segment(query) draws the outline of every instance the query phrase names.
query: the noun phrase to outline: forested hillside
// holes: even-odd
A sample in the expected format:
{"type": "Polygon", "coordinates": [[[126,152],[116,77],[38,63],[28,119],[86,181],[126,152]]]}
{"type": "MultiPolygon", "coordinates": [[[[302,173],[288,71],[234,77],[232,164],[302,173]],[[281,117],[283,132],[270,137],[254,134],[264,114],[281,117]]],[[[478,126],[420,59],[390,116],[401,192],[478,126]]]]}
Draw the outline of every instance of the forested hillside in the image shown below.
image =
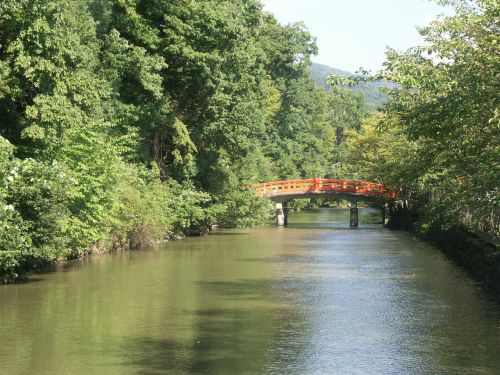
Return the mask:
{"type": "Polygon", "coordinates": [[[133,0],[3,0],[0,4],[0,272],[3,280],[11,280],[50,261],[116,248],[145,246],[155,241],[192,233],[205,233],[214,224],[229,227],[254,225],[269,216],[270,208],[268,200],[255,198],[250,184],[268,180],[320,176],[331,170],[336,144],[342,139],[345,128],[360,128],[362,99],[341,89],[327,93],[317,87],[309,75],[310,56],[317,51],[310,33],[300,25],[281,26],[271,15],[264,13],[259,0],[150,1],[133,0]]]}
{"type": "MultiPolygon", "coordinates": [[[[375,81],[371,82],[364,82],[352,87],[345,87],[356,93],[360,93],[363,97],[367,106],[373,110],[381,107],[388,102],[389,96],[385,93],[379,90],[381,88],[393,88],[394,84],[383,81],[375,81]]],[[[343,77],[354,77],[355,74],[337,69],[323,64],[312,63],[310,67],[311,75],[318,85],[326,90],[330,90],[332,86],[328,82],[329,75],[333,75],[343,77]]]]}

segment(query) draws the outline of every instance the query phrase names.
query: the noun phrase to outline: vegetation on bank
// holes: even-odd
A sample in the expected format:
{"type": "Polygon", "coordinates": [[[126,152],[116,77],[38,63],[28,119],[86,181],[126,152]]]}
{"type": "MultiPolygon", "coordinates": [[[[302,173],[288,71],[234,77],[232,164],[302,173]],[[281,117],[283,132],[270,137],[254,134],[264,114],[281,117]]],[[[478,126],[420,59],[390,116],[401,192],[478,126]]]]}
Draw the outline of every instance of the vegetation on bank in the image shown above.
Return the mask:
{"type": "Polygon", "coordinates": [[[364,120],[360,131],[349,131],[346,135],[344,165],[347,171],[370,180],[380,179],[386,184],[401,187],[401,193],[406,202],[391,217],[390,225],[395,228],[412,230],[418,235],[438,245],[447,255],[495,293],[500,293],[500,249],[498,241],[500,234],[500,95],[500,61],[498,57],[500,42],[500,8],[497,1],[482,0],[472,1],[440,1],[456,5],[456,16],[441,19],[420,30],[427,44],[401,53],[389,49],[384,69],[374,77],[347,79],[333,77],[332,83],[354,84],[366,78],[375,81],[385,80],[398,84],[395,88],[386,90],[391,100],[379,113],[374,113],[364,120]]]}
{"type": "MultiPolygon", "coordinates": [[[[323,175],[334,159],[333,150],[344,132],[346,118],[351,116],[349,126],[359,127],[361,116],[352,110],[340,116],[335,108],[339,98],[317,87],[309,75],[310,56],[316,52],[315,40],[301,24],[282,26],[271,15],[264,13],[259,0],[148,1],[138,0],[3,0],[0,4],[0,279],[12,280],[51,261],[118,247],[142,247],[154,241],[186,234],[207,232],[214,223],[226,227],[247,226],[262,222],[270,213],[269,201],[257,198],[244,187],[260,181],[323,175]]],[[[361,99],[346,92],[337,91],[344,98],[360,104],[361,99]]]]}
{"type": "Polygon", "coordinates": [[[280,25],[273,16],[263,12],[260,0],[5,0],[0,3],[0,279],[10,281],[52,261],[120,247],[144,247],[156,241],[194,233],[206,234],[214,223],[224,227],[250,226],[262,222],[273,211],[266,199],[258,199],[248,187],[257,182],[283,179],[315,177],[365,179],[402,187],[405,198],[420,202],[419,230],[463,224],[470,230],[498,236],[499,136],[499,10],[495,0],[455,1],[458,15],[436,22],[421,30],[428,44],[402,53],[389,49],[384,70],[372,79],[396,84],[385,89],[391,101],[377,113],[365,105],[363,95],[335,83],[327,92],[310,77],[310,56],[317,52],[314,39],[302,24],[280,25]]]}
{"type": "MultiPolygon", "coordinates": [[[[477,1],[445,1],[456,6],[456,15],[433,22],[427,27],[419,30],[427,43],[402,53],[389,49],[383,71],[369,79],[390,81],[397,84],[396,88],[387,90],[390,100],[380,113],[373,114],[364,121],[361,131],[347,133],[345,166],[360,177],[372,180],[380,179],[387,184],[401,187],[403,197],[414,203],[418,216],[417,231],[424,232],[431,229],[461,226],[472,232],[482,232],[498,238],[500,234],[500,162],[500,61],[498,57],[500,41],[500,8],[497,1],[481,0],[477,1]]],[[[356,84],[357,78],[349,82],[356,84]]]]}

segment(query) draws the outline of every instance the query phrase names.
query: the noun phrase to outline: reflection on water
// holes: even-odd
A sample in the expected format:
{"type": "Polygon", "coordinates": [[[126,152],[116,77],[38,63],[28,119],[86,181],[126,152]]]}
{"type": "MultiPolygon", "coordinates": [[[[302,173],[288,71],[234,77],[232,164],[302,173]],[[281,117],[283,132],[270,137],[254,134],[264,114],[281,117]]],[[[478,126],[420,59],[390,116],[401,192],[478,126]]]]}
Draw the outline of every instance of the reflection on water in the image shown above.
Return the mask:
{"type": "Polygon", "coordinates": [[[376,211],[360,210],[361,220],[369,229],[347,230],[349,211],[328,209],[291,215],[289,228],[266,227],[254,230],[221,232],[208,238],[190,238],[145,251],[114,254],[71,263],[62,271],[36,275],[36,282],[0,287],[0,374],[357,374],[500,374],[500,307],[473,282],[431,246],[411,240],[406,234],[381,229],[376,211]]]}
{"type": "MultiPolygon", "coordinates": [[[[350,209],[323,208],[321,209],[309,210],[295,214],[291,209],[289,210],[290,220],[288,227],[296,229],[303,228],[319,228],[342,229],[349,228],[350,216],[350,209]]],[[[383,228],[382,221],[382,212],[380,209],[370,208],[359,208],[359,229],[379,229],[383,228]]]]}

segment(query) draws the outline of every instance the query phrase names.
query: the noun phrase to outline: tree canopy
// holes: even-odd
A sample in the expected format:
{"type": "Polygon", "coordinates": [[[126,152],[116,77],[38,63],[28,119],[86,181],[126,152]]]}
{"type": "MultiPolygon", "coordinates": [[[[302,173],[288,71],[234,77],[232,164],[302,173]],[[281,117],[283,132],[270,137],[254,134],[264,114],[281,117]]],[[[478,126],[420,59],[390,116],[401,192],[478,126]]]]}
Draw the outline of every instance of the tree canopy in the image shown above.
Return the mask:
{"type": "Polygon", "coordinates": [[[422,229],[437,224],[446,226],[461,223],[472,229],[499,234],[499,192],[500,98],[498,94],[500,86],[500,61],[498,57],[498,47],[500,39],[500,9],[496,1],[456,1],[456,15],[435,21],[420,31],[425,40],[425,45],[413,48],[401,53],[389,48],[384,68],[373,80],[385,80],[397,83],[397,87],[389,91],[391,100],[383,110],[384,114],[366,122],[360,134],[352,138],[349,147],[358,147],[362,144],[369,144],[366,156],[359,160],[351,153],[351,161],[362,166],[364,175],[379,176],[389,183],[398,185],[415,196],[427,195],[432,200],[423,208],[422,229]]]}
{"type": "MultiPolygon", "coordinates": [[[[157,240],[195,232],[205,232],[214,224],[225,226],[246,226],[262,222],[270,212],[268,200],[256,198],[250,187],[253,183],[280,178],[323,176],[334,161],[334,148],[345,127],[359,126],[358,118],[345,125],[332,111],[332,106],[345,106],[337,97],[318,88],[309,75],[310,56],[317,52],[315,41],[303,24],[280,25],[273,16],[262,11],[262,4],[257,0],[162,1],[158,0],[4,0],[0,4],[0,273],[4,279],[14,279],[25,271],[49,261],[121,246],[142,246],[157,240]]],[[[345,100],[361,101],[339,93],[345,100]]]]}

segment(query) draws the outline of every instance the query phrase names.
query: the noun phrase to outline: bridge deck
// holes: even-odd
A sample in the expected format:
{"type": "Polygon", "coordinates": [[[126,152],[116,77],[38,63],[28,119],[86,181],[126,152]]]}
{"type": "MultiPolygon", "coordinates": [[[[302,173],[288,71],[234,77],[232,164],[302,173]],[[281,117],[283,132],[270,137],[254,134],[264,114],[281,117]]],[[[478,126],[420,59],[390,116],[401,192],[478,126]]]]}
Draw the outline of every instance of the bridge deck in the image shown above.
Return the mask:
{"type": "Polygon", "coordinates": [[[257,188],[257,196],[268,196],[273,200],[277,202],[284,202],[292,199],[318,197],[329,197],[331,196],[345,198],[354,197],[391,200],[396,199],[396,192],[388,188],[383,184],[363,181],[344,180],[334,179],[321,179],[317,178],[315,179],[276,181],[259,184],[257,188]]]}

